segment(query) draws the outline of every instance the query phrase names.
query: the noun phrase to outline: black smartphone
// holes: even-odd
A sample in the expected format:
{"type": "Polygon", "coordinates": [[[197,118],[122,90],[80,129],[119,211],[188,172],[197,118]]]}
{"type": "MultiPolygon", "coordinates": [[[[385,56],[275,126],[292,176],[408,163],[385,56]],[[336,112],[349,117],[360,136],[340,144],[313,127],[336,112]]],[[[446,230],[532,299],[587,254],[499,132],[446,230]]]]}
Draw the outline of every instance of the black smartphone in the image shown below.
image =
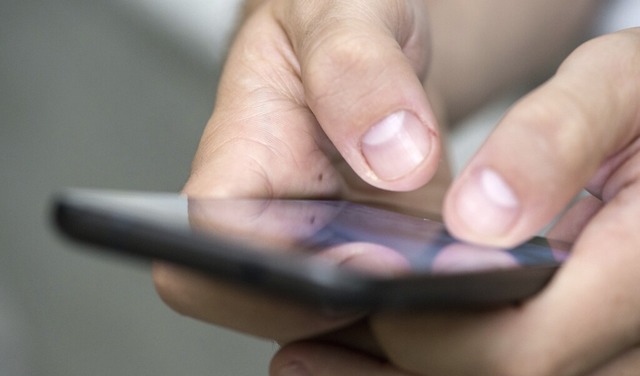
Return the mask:
{"type": "Polygon", "coordinates": [[[571,245],[538,237],[513,249],[484,247],[465,243],[452,238],[440,222],[345,201],[319,200],[235,199],[197,199],[171,193],[159,193],[69,189],[55,196],[53,204],[54,221],[57,228],[70,238],[90,245],[95,248],[148,259],[158,259],[186,266],[261,293],[282,297],[321,308],[345,311],[415,310],[437,308],[471,308],[516,303],[534,295],[544,287],[567,257],[571,245]]]}

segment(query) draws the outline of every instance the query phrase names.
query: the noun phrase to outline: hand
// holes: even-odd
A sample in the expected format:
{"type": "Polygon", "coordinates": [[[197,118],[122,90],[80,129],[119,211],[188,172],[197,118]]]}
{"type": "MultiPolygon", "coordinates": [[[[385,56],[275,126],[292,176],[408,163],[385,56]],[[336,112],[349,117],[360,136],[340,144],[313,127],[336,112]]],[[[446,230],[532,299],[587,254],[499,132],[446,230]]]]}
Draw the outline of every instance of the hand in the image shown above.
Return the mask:
{"type": "MultiPolygon", "coordinates": [[[[212,197],[337,197],[372,202],[400,209],[439,211],[449,179],[446,166],[441,166],[440,138],[434,114],[422,84],[429,64],[429,32],[424,1],[369,0],[312,4],[307,2],[274,0],[259,7],[246,21],[240,30],[230,51],[220,84],[215,110],[207,126],[194,162],[191,176],[184,190],[188,195],[212,197]],[[432,178],[440,166],[439,176],[432,178]]],[[[154,277],[159,293],[167,303],[181,313],[247,333],[287,342],[332,331],[357,321],[362,315],[340,315],[315,311],[286,302],[255,294],[177,267],[159,263],[154,266],[154,277]]]]}
{"type": "Polygon", "coordinates": [[[444,214],[450,229],[459,236],[475,242],[512,245],[531,235],[558,213],[585,185],[591,195],[583,199],[562,218],[550,235],[575,242],[572,255],[546,290],[521,306],[481,312],[455,312],[375,316],[371,320],[374,335],[391,364],[350,351],[316,343],[294,344],[283,349],[273,360],[272,375],[283,375],[306,369],[305,375],[378,375],[382,376],[419,375],[586,375],[595,376],[635,374],[640,367],[640,295],[637,284],[640,273],[640,233],[638,229],[640,204],[640,29],[632,29],[590,41],[579,48],[563,63],[554,77],[514,106],[452,187],[447,197],[444,214]]]}

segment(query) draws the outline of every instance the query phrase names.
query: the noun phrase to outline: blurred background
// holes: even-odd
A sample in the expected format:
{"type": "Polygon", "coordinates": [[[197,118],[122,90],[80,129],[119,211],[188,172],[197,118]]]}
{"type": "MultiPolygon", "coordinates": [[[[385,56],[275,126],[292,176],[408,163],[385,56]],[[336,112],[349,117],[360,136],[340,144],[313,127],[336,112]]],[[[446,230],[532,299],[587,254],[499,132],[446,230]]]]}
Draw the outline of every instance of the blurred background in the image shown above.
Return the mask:
{"type": "Polygon", "coordinates": [[[200,134],[212,108],[220,62],[236,12],[238,1],[164,1],[150,0],[94,1],[72,0],[3,0],[0,4],[0,195],[0,375],[67,375],[266,375],[266,365],[276,346],[178,316],[162,304],[154,292],[147,265],[128,263],[87,252],[61,240],[50,229],[46,210],[53,192],[66,185],[150,190],[179,191],[186,177],[200,134]]]}
{"type": "MultiPolygon", "coordinates": [[[[237,12],[239,0],[127,0],[93,1],[71,0],[2,0],[0,8],[0,375],[96,375],[265,375],[269,359],[277,346],[179,316],[164,306],[154,292],[147,265],[126,262],[87,252],[60,239],[51,231],[47,211],[51,195],[63,186],[81,186],[178,192],[185,180],[201,131],[210,114],[222,58],[237,12]]],[[[464,123],[452,140],[454,165],[460,167],[512,100],[504,97],[464,123]]]]}

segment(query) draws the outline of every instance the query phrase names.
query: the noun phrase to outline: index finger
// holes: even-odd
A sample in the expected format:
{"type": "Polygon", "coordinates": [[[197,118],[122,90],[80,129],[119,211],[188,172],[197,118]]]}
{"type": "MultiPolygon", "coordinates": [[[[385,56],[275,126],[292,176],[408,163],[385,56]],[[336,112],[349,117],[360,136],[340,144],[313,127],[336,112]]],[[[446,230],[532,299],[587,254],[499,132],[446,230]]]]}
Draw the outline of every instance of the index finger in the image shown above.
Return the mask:
{"type": "Polygon", "coordinates": [[[497,128],[453,185],[445,201],[444,216],[451,233],[470,241],[506,246],[520,242],[533,235],[552,220],[589,181],[604,162],[624,150],[640,134],[640,60],[640,28],[599,38],[581,46],[565,61],[555,76],[544,85],[520,101],[506,115],[497,128]]]}

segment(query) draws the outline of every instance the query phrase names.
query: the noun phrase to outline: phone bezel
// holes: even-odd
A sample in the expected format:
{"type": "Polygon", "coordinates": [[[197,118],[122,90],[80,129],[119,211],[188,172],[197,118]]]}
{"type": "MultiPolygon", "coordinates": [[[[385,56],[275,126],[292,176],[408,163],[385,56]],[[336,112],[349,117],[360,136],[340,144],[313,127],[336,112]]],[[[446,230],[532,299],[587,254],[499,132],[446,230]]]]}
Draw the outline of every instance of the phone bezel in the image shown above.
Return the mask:
{"type": "Polygon", "coordinates": [[[269,294],[320,308],[342,311],[418,310],[440,308],[479,308],[520,302],[539,292],[551,279],[561,263],[538,266],[527,266],[510,269],[475,271],[462,274],[413,274],[389,278],[319,263],[313,263],[302,257],[267,254],[245,244],[148,222],[132,216],[91,204],[90,195],[112,194],[108,192],[75,189],[56,195],[53,202],[53,214],[55,226],[70,239],[105,250],[146,260],[162,260],[188,267],[256,292],[269,294]]]}

